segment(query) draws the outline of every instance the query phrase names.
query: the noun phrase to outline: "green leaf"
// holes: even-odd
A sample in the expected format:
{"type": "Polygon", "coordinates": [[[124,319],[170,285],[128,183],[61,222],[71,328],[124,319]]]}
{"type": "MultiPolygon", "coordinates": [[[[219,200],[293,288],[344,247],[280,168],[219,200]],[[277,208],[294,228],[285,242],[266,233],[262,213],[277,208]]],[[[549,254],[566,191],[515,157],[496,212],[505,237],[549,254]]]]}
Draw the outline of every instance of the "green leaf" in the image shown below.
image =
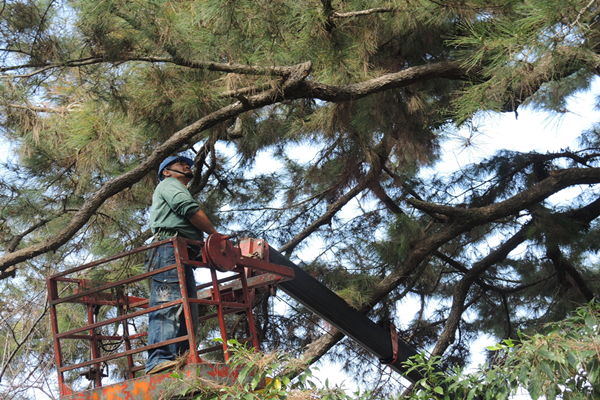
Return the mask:
{"type": "Polygon", "coordinates": [[[238,383],[239,381],[241,383],[245,381],[247,375],[251,368],[249,365],[245,367],[239,372],[238,379],[238,383]]]}
{"type": "Polygon", "coordinates": [[[535,352],[537,353],[543,357],[544,357],[553,361],[559,361],[556,355],[553,353],[545,349],[541,348],[540,348],[535,352]]]}
{"type": "Polygon", "coordinates": [[[553,381],[555,377],[554,371],[547,362],[542,362],[540,365],[541,370],[545,373],[549,380],[553,381]]]}
{"type": "Polygon", "coordinates": [[[597,358],[593,358],[588,364],[586,368],[589,382],[594,383],[596,383],[596,378],[598,377],[599,369],[599,362],[597,358]]]}
{"type": "Polygon", "coordinates": [[[476,388],[475,390],[474,388],[470,390],[467,397],[467,400],[472,400],[474,397],[476,393],[476,388]]]}
{"type": "Polygon", "coordinates": [[[444,392],[442,388],[438,386],[439,387],[436,387],[435,386],[434,391],[439,394],[443,394],[444,392]]]}
{"type": "Polygon", "coordinates": [[[594,318],[593,314],[587,314],[585,318],[585,323],[586,327],[588,327],[591,332],[594,332],[595,331],[595,327],[598,325],[598,321],[594,318]]]}
{"type": "Polygon", "coordinates": [[[522,385],[527,386],[527,384],[529,380],[529,374],[530,370],[526,365],[522,366],[519,372],[518,377],[522,385]]]}
{"type": "Polygon", "coordinates": [[[264,374],[257,374],[252,378],[251,385],[251,389],[254,390],[255,390],[257,386],[260,382],[262,379],[262,375],[264,374]]]}
{"type": "Polygon", "coordinates": [[[558,392],[558,388],[556,384],[554,383],[552,383],[548,388],[546,392],[546,396],[547,400],[555,400],[558,392]]]}

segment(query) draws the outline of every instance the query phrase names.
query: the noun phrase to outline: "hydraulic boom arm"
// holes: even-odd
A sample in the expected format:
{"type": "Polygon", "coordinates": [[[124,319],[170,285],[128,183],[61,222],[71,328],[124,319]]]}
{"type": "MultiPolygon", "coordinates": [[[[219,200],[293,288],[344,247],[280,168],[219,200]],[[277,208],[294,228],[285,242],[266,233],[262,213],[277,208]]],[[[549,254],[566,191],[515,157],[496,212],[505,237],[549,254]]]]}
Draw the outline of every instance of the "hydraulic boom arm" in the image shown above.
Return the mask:
{"type": "MultiPolygon", "coordinates": [[[[276,284],[283,291],[345,334],[381,360],[392,362],[391,366],[396,372],[404,373],[405,369],[400,365],[410,357],[418,353],[401,339],[397,339],[397,356],[395,362],[392,337],[391,333],[375,323],[366,316],[352,308],[341,298],[307,273],[302,269],[275,250],[270,247],[269,252],[270,262],[276,264],[292,268],[295,274],[295,279],[276,284]]],[[[415,382],[423,378],[418,372],[412,371],[406,376],[410,380],[415,382]]]]}

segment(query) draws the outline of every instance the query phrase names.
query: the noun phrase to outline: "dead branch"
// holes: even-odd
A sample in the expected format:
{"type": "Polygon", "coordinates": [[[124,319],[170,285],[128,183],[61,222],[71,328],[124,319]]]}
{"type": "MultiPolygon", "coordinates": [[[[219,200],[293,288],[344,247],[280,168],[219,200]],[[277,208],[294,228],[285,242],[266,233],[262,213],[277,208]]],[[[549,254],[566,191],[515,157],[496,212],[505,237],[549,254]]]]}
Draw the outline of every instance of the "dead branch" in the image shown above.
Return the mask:
{"type": "Polygon", "coordinates": [[[350,12],[342,13],[334,12],[331,14],[331,18],[349,18],[353,17],[358,16],[368,15],[376,13],[382,13],[393,12],[397,10],[397,9],[390,7],[378,7],[380,8],[375,8],[364,10],[350,12]]]}

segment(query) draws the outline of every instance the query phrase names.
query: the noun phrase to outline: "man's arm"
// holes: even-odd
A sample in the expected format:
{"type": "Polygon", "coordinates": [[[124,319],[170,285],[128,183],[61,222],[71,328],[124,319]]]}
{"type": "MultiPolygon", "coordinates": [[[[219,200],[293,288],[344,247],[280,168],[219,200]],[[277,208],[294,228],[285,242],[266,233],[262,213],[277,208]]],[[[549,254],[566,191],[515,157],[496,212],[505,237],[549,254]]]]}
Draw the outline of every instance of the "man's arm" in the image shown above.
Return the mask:
{"type": "Polygon", "coordinates": [[[193,216],[189,218],[190,222],[197,228],[210,235],[217,232],[208,218],[202,210],[198,208],[198,210],[193,216]]]}

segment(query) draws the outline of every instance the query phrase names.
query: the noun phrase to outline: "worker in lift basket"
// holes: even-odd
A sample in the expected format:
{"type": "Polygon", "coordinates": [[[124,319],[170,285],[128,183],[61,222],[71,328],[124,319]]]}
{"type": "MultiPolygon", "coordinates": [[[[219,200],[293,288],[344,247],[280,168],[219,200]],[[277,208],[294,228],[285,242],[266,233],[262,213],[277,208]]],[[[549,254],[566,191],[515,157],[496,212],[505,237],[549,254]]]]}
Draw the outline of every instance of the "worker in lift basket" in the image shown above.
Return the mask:
{"type": "MultiPolygon", "coordinates": [[[[188,191],[187,185],[193,178],[193,161],[187,157],[170,156],[162,162],[158,170],[159,183],[154,191],[150,216],[150,224],[155,240],[163,240],[176,235],[190,239],[203,240],[204,232],[211,234],[216,232],[215,228],[188,191]]],[[[183,336],[187,334],[185,319],[182,304],[149,313],[148,345],[183,336]]],[[[150,307],[173,301],[182,297],[176,268],[151,277],[150,307]]],[[[148,351],[148,359],[146,365],[146,373],[151,374],[167,370],[176,365],[175,358],[190,349],[187,340],[153,349],[148,351]]],[[[175,256],[173,242],[152,249],[149,253],[146,262],[148,270],[155,270],[175,263],[175,256]]],[[[196,284],[192,267],[185,265],[186,285],[189,297],[197,298],[196,284]]],[[[194,335],[198,325],[198,314],[196,305],[191,305],[194,335]]],[[[188,248],[190,259],[200,250],[188,248]]]]}

